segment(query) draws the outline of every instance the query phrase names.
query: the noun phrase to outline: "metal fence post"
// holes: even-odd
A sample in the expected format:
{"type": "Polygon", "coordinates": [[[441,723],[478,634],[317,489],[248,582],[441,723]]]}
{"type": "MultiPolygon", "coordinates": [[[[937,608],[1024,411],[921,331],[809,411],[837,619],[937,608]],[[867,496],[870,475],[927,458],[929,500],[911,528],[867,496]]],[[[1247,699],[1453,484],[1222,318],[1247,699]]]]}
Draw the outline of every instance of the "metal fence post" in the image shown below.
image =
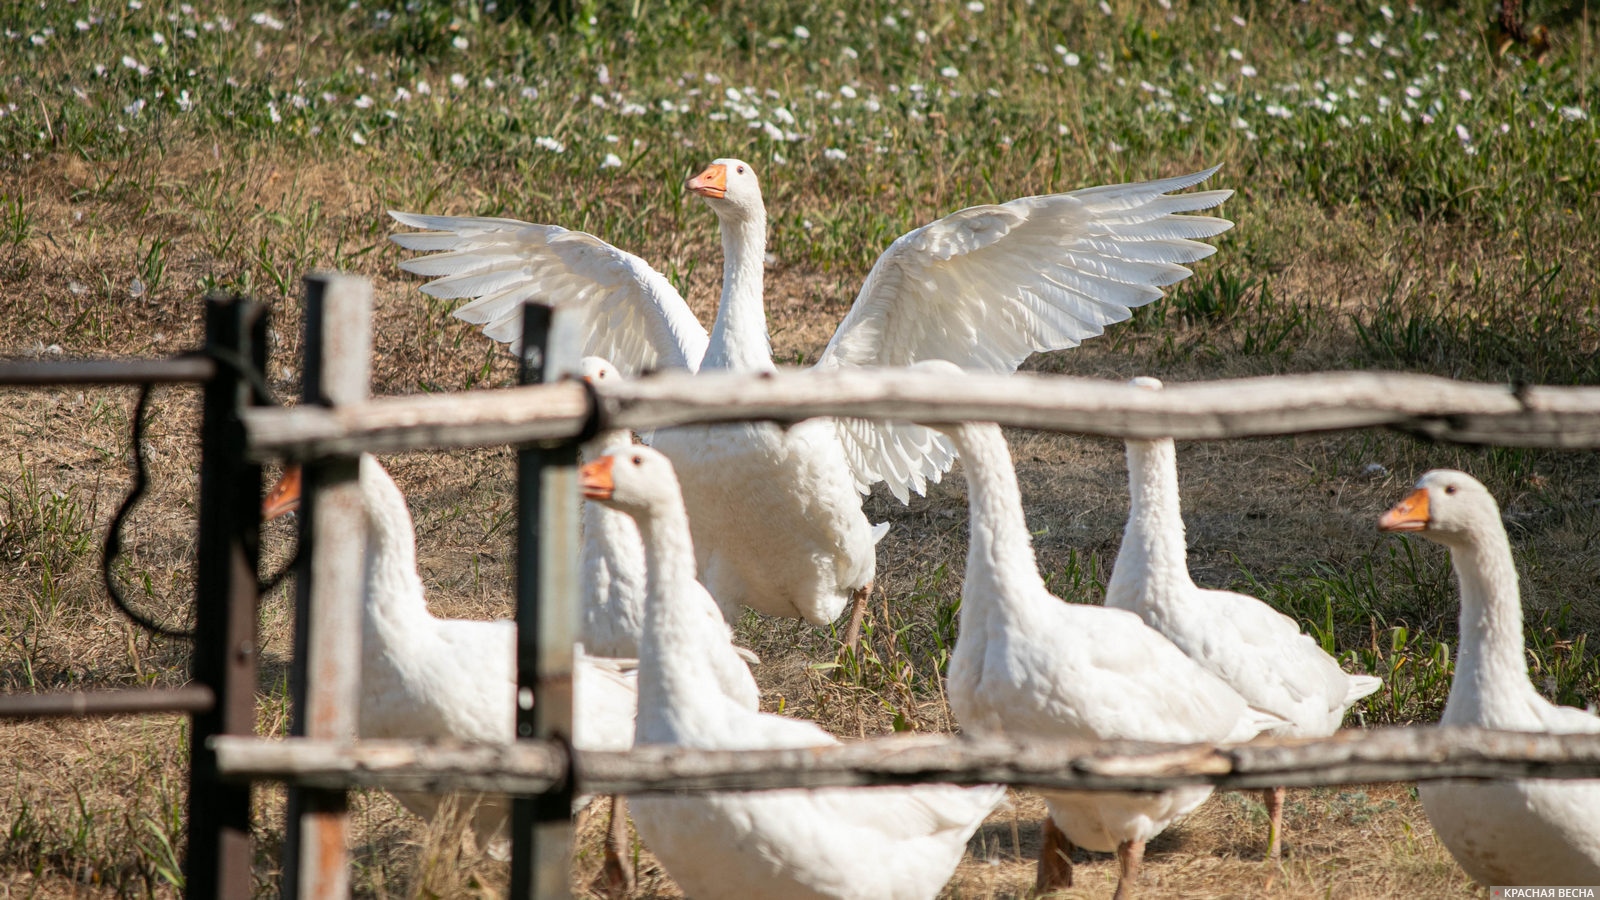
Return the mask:
{"type": "MultiPolygon", "coordinates": [[[[518,678],[517,739],[554,738],[570,742],[572,731],[572,678],[576,635],[578,538],[577,443],[568,440],[551,446],[525,446],[518,453],[517,644],[518,678]]],[[[564,790],[513,801],[511,895],[514,900],[566,898],[573,831],[571,817],[572,785],[569,778],[564,790]]],[[[554,307],[530,303],[525,308],[519,381],[524,384],[543,383],[575,371],[579,341],[572,318],[554,307]]]]}
{"type": "MultiPolygon", "coordinates": [[[[367,527],[358,477],[359,456],[309,461],[303,469],[300,567],[297,573],[295,652],[292,679],[294,718],[291,730],[295,736],[354,741],[360,672],[364,561],[367,527]]],[[[365,402],[370,394],[371,320],[372,290],[366,278],[319,272],[305,277],[306,315],[303,402],[331,406],[365,402]]],[[[282,896],[320,900],[349,897],[348,796],[344,790],[293,788],[289,790],[282,896]]]]}
{"type": "Polygon", "coordinates": [[[184,865],[186,897],[225,900],[251,896],[250,786],[220,782],[208,738],[220,734],[253,735],[255,718],[258,541],[261,468],[244,462],[244,439],[239,412],[249,401],[249,384],[235,366],[240,363],[265,371],[266,317],[264,309],[241,297],[209,297],[206,302],[206,346],[222,362],[204,388],[197,553],[197,592],[192,669],[193,680],[212,690],[216,704],[208,711],[195,714],[191,722],[187,852],[184,865]]]}

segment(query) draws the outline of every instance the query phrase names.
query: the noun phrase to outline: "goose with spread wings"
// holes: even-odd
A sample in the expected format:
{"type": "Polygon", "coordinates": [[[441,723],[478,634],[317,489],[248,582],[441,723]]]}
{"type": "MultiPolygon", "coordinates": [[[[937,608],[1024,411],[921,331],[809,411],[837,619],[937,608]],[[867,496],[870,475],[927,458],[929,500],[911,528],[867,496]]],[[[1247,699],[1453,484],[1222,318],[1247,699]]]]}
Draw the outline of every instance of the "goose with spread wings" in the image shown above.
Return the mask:
{"type": "MultiPolygon", "coordinates": [[[[943,359],[975,372],[1011,373],[1033,352],[1072,348],[1160,296],[1216,248],[1201,241],[1226,231],[1232,223],[1219,217],[1182,214],[1214,208],[1233,193],[1225,190],[1178,193],[1212,176],[1216,168],[1188,175],[1025,198],[961,210],[902,235],[879,258],[814,368],[906,366],[923,359],[943,359]]],[[[955,456],[947,438],[917,425],[848,419],[812,419],[787,428],[768,423],[697,425],[657,430],[652,443],[672,460],[683,486],[701,578],[728,616],[742,604],[771,615],[831,623],[853,597],[852,639],[875,573],[875,544],[887,526],[869,524],[858,496],[880,480],[903,502],[949,468],[955,456]]],[[[653,369],[773,371],[763,299],[767,220],[756,171],[744,161],[719,158],[687,183],[719,218],[724,256],[722,295],[709,335],[670,282],[641,259],[583,232],[507,219],[390,213],[401,224],[424,230],[391,236],[404,249],[434,252],[402,262],[403,270],[433,278],[421,290],[438,298],[471,298],[454,313],[497,341],[519,344],[522,303],[538,297],[579,310],[584,354],[606,357],[626,375],[653,369]]]]}

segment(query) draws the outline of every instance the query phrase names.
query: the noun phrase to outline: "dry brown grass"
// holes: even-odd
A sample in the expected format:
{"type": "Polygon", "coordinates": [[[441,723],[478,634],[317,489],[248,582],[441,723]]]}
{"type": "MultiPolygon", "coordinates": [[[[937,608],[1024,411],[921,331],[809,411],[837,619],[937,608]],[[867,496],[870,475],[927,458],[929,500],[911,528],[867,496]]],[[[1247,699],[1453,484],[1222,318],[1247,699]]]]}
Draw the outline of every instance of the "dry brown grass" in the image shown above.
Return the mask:
{"type": "MultiPolygon", "coordinates": [[[[0,188],[29,198],[37,228],[12,259],[0,263],[0,356],[163,355],[199,344],[201,280],[229,281],[263,264],[215,252],[214,235],[225,219],[245,249],[265,244],[272,263],[297,270],[357,250],[349,265],[377,283],[376,393],[459,389],[508,381],[510,361],[401,276],[383,236],[394,183],[439,181],[419,164],[390,161],[379,179],[344,160],[241,154],[225,146],[190,146],[128,163],[92,163],[65,155],[0,173],[0,188]],[[162,285],[137,299],[126,289],[139,252],[158,236],[175,246],[162,285]],[[318,201],[325,217],[294,249],[268,211],[294,213],[318,201]]],[[[1483,452],[1422,447],[1391,436],[1354,434],[1186,446],[1180,452],[1194,572],[1204,584],[1236,584],[1242,567],[1265,578],[1302,572],[1308,560],[1340,572],[1382,549],[1371,522],[1421,469],[1439,463],[1492,465],[1509,512],[1530,516],[1519,548],[1551,563],[1528,572],[1530,607],[1551,609],[1577,598],[1572,631],[1595,624],[1591,500],[1600,476],[1593,455],[1532,454],[1506,464],[1483,452]]],[[[5,391],[0,434],[0,552],[0,691],[177,683],[184,678],[186,647],[141,633],[110,611],[97,588],[98,537],[126,486],[131,391],[124,389],[5,391]],[[28,513],[53,504],[77,509],[66,525],[28,513]]],[[[0,855],[0,888],[6,895],[48,898],[170,893],[146,857],[182,806],[181,720],[153,718],[0,725],[0,826],[13,829],[0,855]]],[[[1280,302],[1314,308],[1325,316],[1284,354],[1256,358],[1234,350],[1249,319],[1125,327],[1076,351],[1036,360],[1038,369],[1108,377],[1147,373],[1178,380],[1346,365],[1353,355],[1346,313],[1370,310],[1395,279],[1437,286],[1440,304],[1471,265],[1510,279],[1521,264],[1452,223],[1376,223],[1351,212],[1254,214],[1245,196],[1229,211],[1277,254],[1272,287],[1280,302]]],[[[1406,786],[1299,791],[1291,795],[1288,859],[1279,866],[1259,862],[1265,830],[1253,799],[1221,794],[1151,847],[1144,882],[1149,896],[1300,897],[1476,896],[1440,846],[1406,786]]],[[[905,508],[879,494],[867,501],[872,518],[895,523],[880,551],[879,585],[893,611],[877,606],[870,673],[841,683],[813,666],[833,657],[830,637],[800,624],[744,621],[740,634],[765,660],[758,673],[770,707],[813,717],[846,738],[886,733],[896,718],[928,732],[955,727],[925,656],[931,611],[958,595],[965,550],[964,486],[956,476],[905,508]],[[910,655],[886,635],[910,620],[916,640],[910,655]]],[[[386,459],[416,515],[423,574],[440,615],[509,616],[511,453],[488,450],[386,459]]],[[[1108,575],[1125,513],[1121,449],[1106,440],[1011,434],[1042,569],[1053,576],[1092,562],[1108,575]]],[[[129,529],[129,578],[143,607],[178,622],[191,602],[196,400],[192,390],[163,390],[147,438],[153,489],[129,529]]],[[[503,896],[505,867],[471,853],[447,827],[426,828],[381,794],[361,794],[355,804],[357,881],[362,896],[503,896]]],[[[825,271],[783,260],[767,283],[774,352],[780,360],[813,360],[846,307],[859,271],[825,271]]],[[[948,894],[963,897],[1028,897],[1041,805],[1024,794],[984,826],[948,894]]],[[[700,260],[690,286],[690,303],[709,321],[719,257],[708,212],[691,209],[691,230],[663,229],[640,253],[649,259],[700,260]]],[[[291,613],[283,590],[263,601],[262,732],[283,731],[291,613]]],[[[274,386],[284,397],[295,394],[300,307],[256,275],[261,295],[274,305],[274,386]]],[[[270,893],[282,813],[276,790],[259,790],[260,887],[270,893]]],[[[1114,876],[1107,857],[1084,858],[1074,896],[1105,896],[1114,876]]],[[[1388,622],[1340,621],[1341,647],[1377,645],[1388,622]]],[[[452,180],[439,211],[460,211],[490,177],[470,174],[452,180]]],[[[586,822],[574,871],[581,886],[598,867],[598,825],[586,822]]],[[[644,856],[637,898],[677,896],[668,878],[644,856]]],[[[283,562],[291,532],[276,524],[263,537],[269,566],[283,562]]],[[[1569,259],[1574,285],[1594,285],[1592,259],[1569,259]]],[[[631,185],[623,179],[604,203],[627,204],[631,185]]],[[[1447,614],[1412,628],[1449,628],[1447,614]]]]}

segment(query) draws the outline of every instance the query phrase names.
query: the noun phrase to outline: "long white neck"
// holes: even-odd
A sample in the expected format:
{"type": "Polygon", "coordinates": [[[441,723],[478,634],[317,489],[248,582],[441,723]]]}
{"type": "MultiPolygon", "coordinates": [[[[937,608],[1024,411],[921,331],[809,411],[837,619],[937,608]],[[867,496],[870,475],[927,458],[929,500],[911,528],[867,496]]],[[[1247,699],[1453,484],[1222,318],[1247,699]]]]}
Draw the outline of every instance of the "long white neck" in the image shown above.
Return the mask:
{"type": "Polygon", "coordinates": [[[963,633],[980,633],[977,624],[995,613],[1012,619],[1026,613],[1026,599],[1048,593],[1038,571],[1009,449],[997,425],[967,424],[952,433],[967,477],[970,518],[969,552],[963,591],[960,626],[963,633]]]}
{"type": "Polygon", "coordinates": [[[763,301],[763,285],[767,222],[764,209],[759,208],[738,219],[719,217],[724,258],[723,287],[717,315],[701,369],[727,369],[741,371],[769,371],[774,370],[763,301]]]}
{"type": "Polygon", "coordinates": [[[1469,533],[1464,541],[1453,541],[1449,544],[1461,595],[1460,649],[1444,717],[1446,724],[1474,723],[1513,727],[1517,721],[1495,721],[1502,716],[1517,716],[1535,691],[1528,677],[1518,580],[1508,539],[1501,528],[1483,528],[1469,533]]]}
{"type": "Polygon", "coordinates": [[[393,640],[393,630],[429,618],[423,585],[416,566],[414,526],[403,496],[388,474],[373,458],[362,458],[360,471],[361,489],[368,525],[368,535],[365,563],[364,619],[381,640],[393,640]]]}
{"type": "Polygon", "coordinates": [[[1129,476],[1130,510],[1122,541],[1107,590],[1107,605],[1134,610],[1173,596],[1174,592],[1160,588],[1192,585],[1187,566],[1185,532],[1181,515],[1174,440],[1164,439],[1152,441],[1126,441],[1126,453],[1129,476]]]}
{"type": "Polygon", "coordinates": [[[686,514],[681,498],[676,497],[637,519],[646,557],[646,601],[644,634],[640,646],[639,699],[636,732],[639,743],[683,743],[702,729],[695,715],[699,699],[720,696],[721,691],[704,658],[705,649],[699,646],[695,618],[705,613],[684,600],[697,571],[686,514]]]}

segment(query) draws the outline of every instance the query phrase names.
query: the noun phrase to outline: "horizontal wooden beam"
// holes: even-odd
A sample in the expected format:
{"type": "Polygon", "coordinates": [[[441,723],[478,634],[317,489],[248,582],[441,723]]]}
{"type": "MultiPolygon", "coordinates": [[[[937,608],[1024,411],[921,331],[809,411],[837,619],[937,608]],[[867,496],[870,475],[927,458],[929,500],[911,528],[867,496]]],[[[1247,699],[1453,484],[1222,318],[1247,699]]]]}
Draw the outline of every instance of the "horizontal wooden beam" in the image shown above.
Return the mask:
{"type": "Polygon", "coordinates": [[[214,695],[210,688],[198,683],[170,689],[129,689],[79,692],[60,692],[0,695],[0,719],[95,716],[124,714],[173,713],[194,714],[208,711],[214,707],[214,695]]]}
{"type": "Polygon", "coordinates": [[[22,360],[0,361],[0,385],[32,386],[100,384],[128,384],[198,382],[208,380],[215,371],[215,362],[205,357],[177,357],[169,359],[22,360]]]}
{"type": "Polygon", "coordinates": [[[365,450],[382,452],[568,439],[591,427],[622,427],[642,431],[684,423],[768,419],[787,423],[821,415],[925,422],[994,421],[1009,426],[1125,438],[1228,439],[1382,426],[1455,442],[1566,448],[1600,447],[1600,387],[1523,387],[1459,382],[1434,376],[1381,372],[1335,372],[1174,384],[1157,392],[1117,382],[1062,376],[950,375],[899,369],[827,371],[784,371],[765,375],[671,373],[595,386],[598,410],[591,411],[588,390],[574,382],[462,393],[391,397],[339,409],[252,409],[245,414],[251,452],[258,461],[283,456],[309,457],[365,450]]]}
{"type": "MultiPolygon", "coordinates": [[[[1324,739],[1264,740],[1242,745],[1155,745],[1118,742],[977,740],[939,736],[899,736],[818,748],[752,751],[702,751],[646,746],[627,753],[578,752],[576,762],[578,793],[640,793],[656,791],[808,788],[940,782],[963,784],[1003,783],[1049,789],[1100,790],[1157,790],[1193,783],[1233,788],[1322,785],[1457,778],[1600,778],[1600,734],[1554,735],[1426,726],[1344,731],[1324,739]]],[[[566,771],[565,749],[559,744],[529,741],[497,746],[377,741],[349,745],[307,740],[268,741],[220,736],[212,739],[219,770],[225,779],[278,781],[329,788],[382,787],[394,790],[465,790],[534,794],[550,790],[566,771]]]]}

